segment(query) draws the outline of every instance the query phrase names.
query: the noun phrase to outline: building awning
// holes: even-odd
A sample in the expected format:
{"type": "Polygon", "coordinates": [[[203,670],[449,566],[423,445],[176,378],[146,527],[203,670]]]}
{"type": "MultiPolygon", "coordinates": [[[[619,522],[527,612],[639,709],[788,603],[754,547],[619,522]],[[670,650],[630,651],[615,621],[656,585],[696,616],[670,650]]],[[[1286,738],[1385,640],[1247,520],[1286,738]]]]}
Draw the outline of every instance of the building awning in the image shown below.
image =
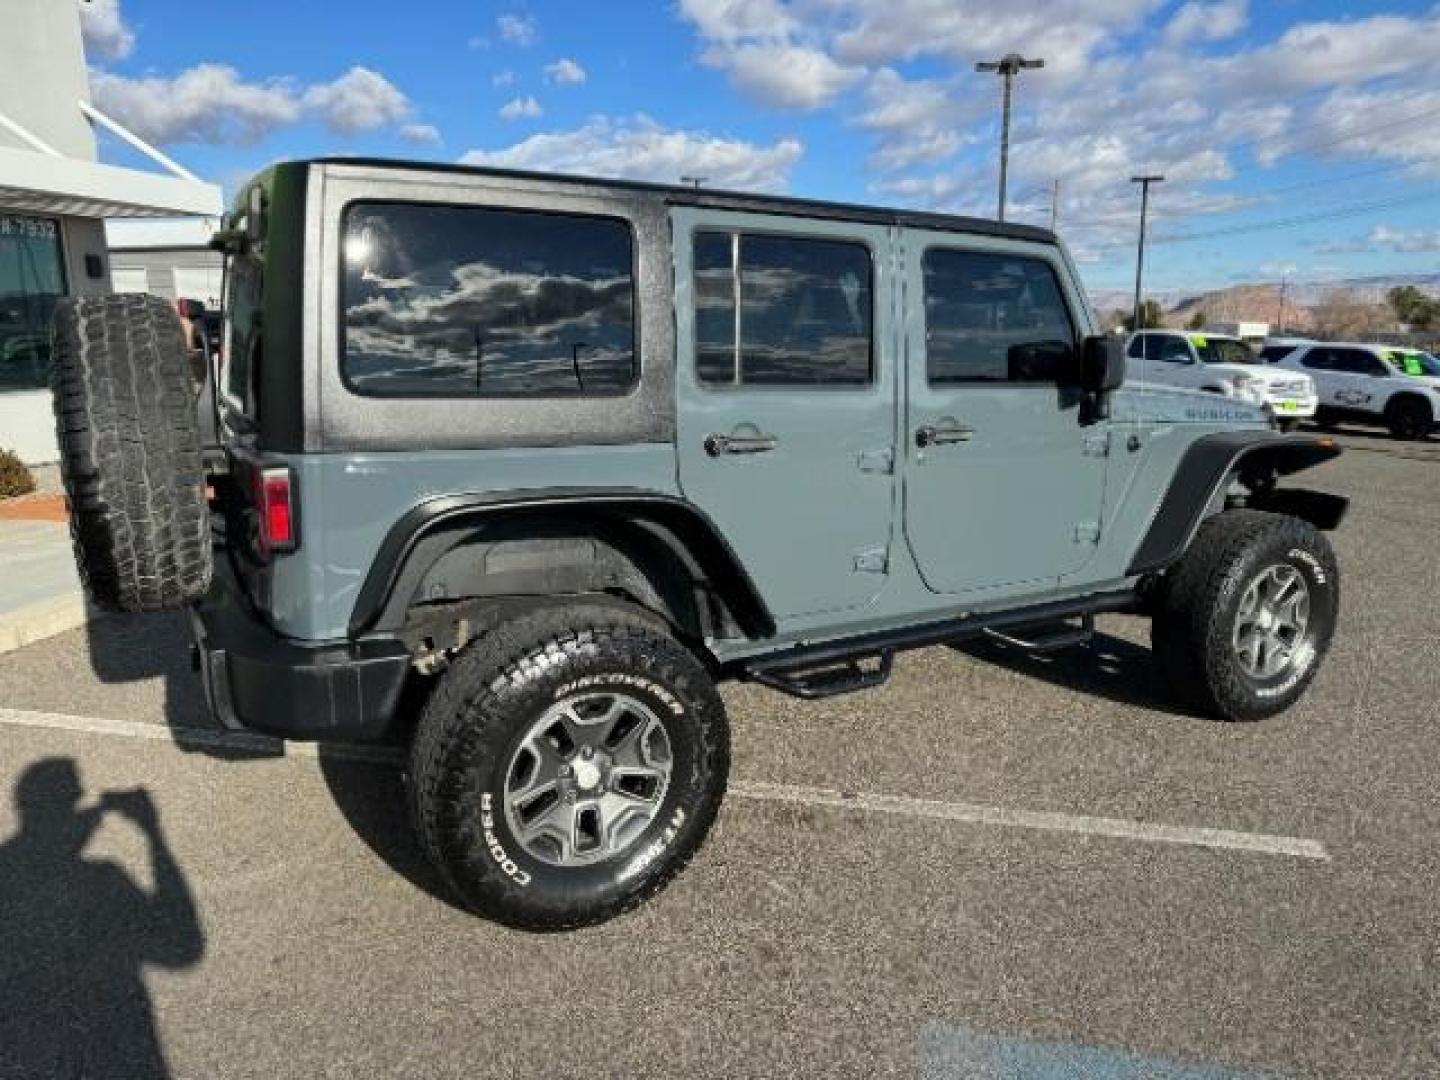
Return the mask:
{"type": "Polygon", "coordinates": [[[219,185],[25,150],[0,147],[0,209],[50,215],[68,215],[99,218],[167,217],[194,215],[216,217],[223,212],[223,195],[219,185]]]}

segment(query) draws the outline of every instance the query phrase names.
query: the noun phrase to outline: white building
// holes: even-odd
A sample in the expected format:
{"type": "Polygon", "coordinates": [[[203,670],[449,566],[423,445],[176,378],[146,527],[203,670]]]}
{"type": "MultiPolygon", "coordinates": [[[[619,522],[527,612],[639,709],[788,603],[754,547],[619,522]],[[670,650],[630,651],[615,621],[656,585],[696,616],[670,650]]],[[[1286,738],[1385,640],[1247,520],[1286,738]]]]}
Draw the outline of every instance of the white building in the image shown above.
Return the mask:
{"type": "Polygon", "coordinates": [[[201,301],[209,310],[219,310],[223,272],[223,256],[209,247],[209,240],[220,225],[217,219],[199,217],[174,220],[113,219],[106,223],[112,287],[116,293],[149,293],[173,300],[183,298],[201,301]]]}
{"type": "Polygon", "coordinates": [[[49,388],[49,318],[59,296],[103,294],[111,289],[111,266],[103,223],[105,219],[195,216],[219,217],[222,201],[220,187],[202,182],[91,107],[77,0],[4,0],[4,26],[0,38],[0,446],[15,450],[29,464],[58,459],[49,388]],[[106,165],[97,161],[96,125],[151,157],[168,175],[106,165]]]}

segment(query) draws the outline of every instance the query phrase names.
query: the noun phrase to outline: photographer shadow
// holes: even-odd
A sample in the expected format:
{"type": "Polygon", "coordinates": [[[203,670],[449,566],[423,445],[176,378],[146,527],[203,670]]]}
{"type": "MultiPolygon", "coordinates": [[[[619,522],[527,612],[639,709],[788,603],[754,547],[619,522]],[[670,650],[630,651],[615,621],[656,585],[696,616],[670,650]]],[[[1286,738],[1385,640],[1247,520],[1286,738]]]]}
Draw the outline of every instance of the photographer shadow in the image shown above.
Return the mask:
{"type": "Polygon", "coordinates": [[[34,762],[21,774],[13,790],[20,831],[0,844],[0,1076],[123,1076],[140,1080],[169,1075],[143,976],[147,965],[175,971],[195,966],[204,955],[206,941],[191,891],[162,833],[155,808],[146,791],[105,792],[93,806],[80,807],[83,789],[74,759],[57,757],[34,762]],[[108,813],[128,819],[145,836],[153,886],[147,891],[116,863],[83,856],[83,850],[108,813]]]}

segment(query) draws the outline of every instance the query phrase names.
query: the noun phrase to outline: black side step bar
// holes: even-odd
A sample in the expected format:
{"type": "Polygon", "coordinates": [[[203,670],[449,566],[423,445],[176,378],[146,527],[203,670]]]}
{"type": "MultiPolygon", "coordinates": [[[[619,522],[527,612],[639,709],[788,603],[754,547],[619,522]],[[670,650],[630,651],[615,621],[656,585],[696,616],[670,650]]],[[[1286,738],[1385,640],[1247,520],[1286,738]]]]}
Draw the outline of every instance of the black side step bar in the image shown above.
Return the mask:
{"type": "Polygon", "coordinates": [[[726,667],[725,674],[751,680],[800,698],[813,699],[875,687],[889,679],[895,652],[987,636],[1035,652],[1084,643],[1093,635],[1093,617],[1098,613],[1136,611],[1141,600],[1133,590],[1089,596],[1007,611],[979,613],[959,618],[879,632],[845,640],[797,646],[780,653],[737,662],[726,667]],[[1052,633],[1032,641],[1018,635],[1044,627],[1056,628],[1052,633]],[[873,670],[860,667],[862,661],[877,661],[873,670]],[[1079,626],[1065,624],[1068,619],[1080,619],[1079,626]]]}
{"type": "Polygon", "coordinates": [[[1094,616],[1088,613],[1081,616],[1078,625],[1063,622],[1031,628],[1017,628],[1014,633],[1007,633],[995,628],[985,628],[984,635],[988,638],[1010,647],[1034,653],[1046,653],[1086,644],[1094,637],[1094,616]],[[1048,631],[1037,635],[1033,630],[1048,631]],[[1027,636],[1021,638],[1020,633],[1027,631],[1027,636]]]}
{"type": "Polygon", "coordinates": [[[856,657],[846,661],[809,668],[780,668],[758,667],[750,669],[747,674],[753,681],[801,699],[813,700],[877,687],[888,681],[893,668],[894,650],[885,650],[870,657],[856,657]],[[874,659],[877,666],[868,669],[860,666],[865,659],[874,659]]]}

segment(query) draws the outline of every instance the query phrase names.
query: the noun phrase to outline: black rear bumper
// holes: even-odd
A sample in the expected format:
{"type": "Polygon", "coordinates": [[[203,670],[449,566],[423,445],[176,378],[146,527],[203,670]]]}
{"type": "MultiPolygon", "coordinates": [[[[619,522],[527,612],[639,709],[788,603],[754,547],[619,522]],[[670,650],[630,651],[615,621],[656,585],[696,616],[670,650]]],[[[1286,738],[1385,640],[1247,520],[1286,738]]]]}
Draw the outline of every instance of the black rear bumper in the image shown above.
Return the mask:
{"type": "Polygon", "coordinates": [[[347,742],[378,742],[390,734],[411,658],[404,644],[392,638],[369,638],[347,643],[307,644],[283,637],[257,619],[223,565],[216,565],[216,581],[207,598],[191,608],[191,627],[207,703],[213,716],[226,728],[256,731],[289,739],[347,742]]]}

